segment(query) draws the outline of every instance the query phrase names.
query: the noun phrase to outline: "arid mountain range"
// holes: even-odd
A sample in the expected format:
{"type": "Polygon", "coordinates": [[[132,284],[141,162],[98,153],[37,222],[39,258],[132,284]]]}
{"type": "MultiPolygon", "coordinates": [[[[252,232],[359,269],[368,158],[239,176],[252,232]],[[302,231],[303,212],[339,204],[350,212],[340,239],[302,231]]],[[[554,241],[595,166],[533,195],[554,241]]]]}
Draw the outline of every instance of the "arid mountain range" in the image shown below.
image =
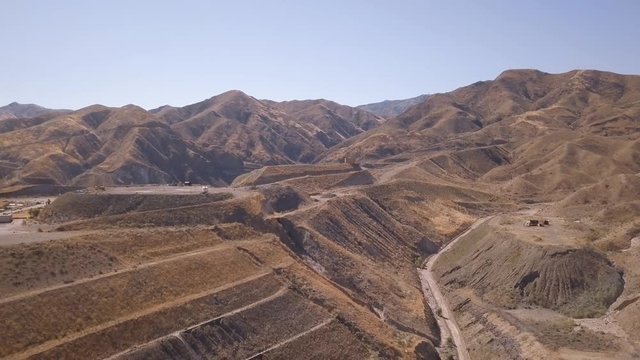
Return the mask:
{"type": "Polygon", "coordinates": [[[57,110],[45,108],[38,105],[32,104],[20,104],[14,101],[13,103],[0,107],[0,120],[11,119],[23,119],[30,118],[49,113],[61,113],[70,112],[70,110],[57,110]]]}
{"type": "Polygon", "coordinates": [[[362,105],[358,106],[358,108],[365,110],[369,112],[385,118],[389,118],[394,117],[406,111],[410,107],[426,100],[430,96],[426,94],[415,97],[407,99],[401,100],[386,100],[381,102],[362,105]]]}
{"type": "MultiPolygon", "coordinates": [[[[14,189],[38,187],[77,186],[154,183],[174,183],[186,180],[217,185],[228,183],[239,174],[264,165],[288,164],[298,162],[309,163],[329,148],[353,136],[379,125],[385,120],[365,111],[324,100],[302,101],[279,103],[258,100],[238,91],[230,91],[207,100],[180,108],[167,106],[148,111],[134,105],[115,108],[96,105],[71,112],[45,112],[31,118],[23,119],[12,118],[0,121],[0,178],[4,188],[14,189]]],[[[33,113],[31,106],[21,106],[20,114],[33,113]]]]}
{"type": "Polygon", "coordinates": [[[97,105],[66,113],[45,113],[33,117],[0,120],[0,184],[4,197],[40,191],[55,192],[83,188],[57,197],[50,205],[22,199],[23,210],[11,210],[19,200],[7,200],[0,204],[16,214],[41,206],[40,214],[0,234],[0,348],[0,355],[12,358],[88,358],[135,359],[159,358],[324,359],[634,359],[640,354],[640,114],[640,76],[585,70],[550,75],[536,70],[507,70],[494,80],[479,82],[448,93],[434,94],[390,118],[323,100],[277,102],[256,99],[235,90],[186,107],[166,106],[148,111],[134,105],[114,109],[97,105]],[[162,185],[186,180],[215,186],[208,188],[162,185]]]}

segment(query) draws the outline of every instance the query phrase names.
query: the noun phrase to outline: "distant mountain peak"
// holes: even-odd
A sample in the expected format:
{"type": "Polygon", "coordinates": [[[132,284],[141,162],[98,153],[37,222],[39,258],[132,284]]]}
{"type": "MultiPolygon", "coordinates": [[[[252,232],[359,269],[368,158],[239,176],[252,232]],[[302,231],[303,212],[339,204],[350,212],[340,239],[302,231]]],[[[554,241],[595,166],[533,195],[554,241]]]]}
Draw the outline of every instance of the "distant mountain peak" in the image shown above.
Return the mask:
{"type": "Polygon", "coordinates": [[[426,94],[415,97],[407,99],[399,100],[385,100],[381,102],[368,104],[357,106],[357,108],[362,109],[369,112],[382,117],[389,118],[394,117],[402,113],[412,106],[422,102],[426,100],[430,95],[426,94]]]}
{"type": "Polygon", "coordinates": [[[56,112],[69,112],[69,110],[51,109],[46,108],[39,105],[33,104],[22,104],[15,101],[7,105],[0,107],[0,119],[15,118],[29,118],[39,116],[47,113],[56,112]]]}

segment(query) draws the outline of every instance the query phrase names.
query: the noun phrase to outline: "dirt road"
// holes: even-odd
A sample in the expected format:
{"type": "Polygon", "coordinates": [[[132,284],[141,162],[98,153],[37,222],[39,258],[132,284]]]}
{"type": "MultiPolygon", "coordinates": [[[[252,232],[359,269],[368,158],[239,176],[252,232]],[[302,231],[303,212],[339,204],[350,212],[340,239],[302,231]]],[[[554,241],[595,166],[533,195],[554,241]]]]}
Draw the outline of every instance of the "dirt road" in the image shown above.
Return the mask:
{"type": "Polygon", "coordinates": [[[440,255],[448,250],[459,240],[485,222],[492,218],[486,217],[478,220],[465,231],[453,240],[439,252],[428,259],[426,266],[418,269],[424,295],[426,300],[436,313],[436,308],[441,309],[441,316],[436,315],[442,334],[450,334],[458,354],[458,360],[471,360],[470,356],[460,330],[457,324],[453,313],[450,308],[446,299],[440,290],[432,272],[433,265],[440,255]]]}

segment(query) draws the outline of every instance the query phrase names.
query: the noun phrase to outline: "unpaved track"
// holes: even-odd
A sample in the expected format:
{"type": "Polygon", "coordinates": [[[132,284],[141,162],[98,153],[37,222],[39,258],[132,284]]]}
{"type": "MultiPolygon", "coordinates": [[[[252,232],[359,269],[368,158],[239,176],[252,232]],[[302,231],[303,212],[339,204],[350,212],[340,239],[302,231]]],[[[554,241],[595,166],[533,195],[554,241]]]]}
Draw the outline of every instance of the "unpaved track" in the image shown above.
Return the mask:
{"type": "MultiPolygon", "coordinates": [[[[478,220],[469,227],[468,229],[453,240],[439,252],[429,258],[424,268],[418,270],[420,279],[422,283],[423,289],[427,289],[431,294],[442,314],[442,321],[438,321],[439,324],[444,324],[448,330],[442,333],[449,333],[456,347],[458,355],[458,360],[470,360],[471,358],[468,352],[464,339],[453,314],[446,299],[441,292],[433,275],[432,269],[435,262],[441,254],[449,250],[456,242],[464,237],[479,226],[493,217],[486,217],[478,220]]],[[[428,302],[428,294],[425,293],[425,298],[428,302]]]]}
{"type": "MultiPolygon", "coordinates": [[[[289,290],[285,287],[281,288],[273,294],[247,305],[233,310],[215,317],[190,326],[172,333],[155,339],[144,344],[138,345],[116,354],[106,359],[109,360],[117,359],[122,356],[162,341],[171,337],[176,337],[184,342],[181,335],[182,333],[196,328],[219,319],[225,318],[250,309],[275,299],[285,294],[289,290]]],[[[195,352],[189,346],[185,343],[190,352],[195,352]]],[[[267,274],[261,274],[258,278],[267,274]]]]}

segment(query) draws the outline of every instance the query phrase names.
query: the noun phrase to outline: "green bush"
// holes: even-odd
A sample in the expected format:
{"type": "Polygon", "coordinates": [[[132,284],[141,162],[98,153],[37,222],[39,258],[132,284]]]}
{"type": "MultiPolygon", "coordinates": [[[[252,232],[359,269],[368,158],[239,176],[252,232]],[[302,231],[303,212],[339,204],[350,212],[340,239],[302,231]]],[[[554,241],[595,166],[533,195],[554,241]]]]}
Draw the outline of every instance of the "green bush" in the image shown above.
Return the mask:
{"type": "Polygon", "coordinates": [[[33,209],[29,209],[28,213],[29,213],[30,218],[34,218],[38,216],[40,212],[41,209],[39,208],[31,208],[33,209]]]}

